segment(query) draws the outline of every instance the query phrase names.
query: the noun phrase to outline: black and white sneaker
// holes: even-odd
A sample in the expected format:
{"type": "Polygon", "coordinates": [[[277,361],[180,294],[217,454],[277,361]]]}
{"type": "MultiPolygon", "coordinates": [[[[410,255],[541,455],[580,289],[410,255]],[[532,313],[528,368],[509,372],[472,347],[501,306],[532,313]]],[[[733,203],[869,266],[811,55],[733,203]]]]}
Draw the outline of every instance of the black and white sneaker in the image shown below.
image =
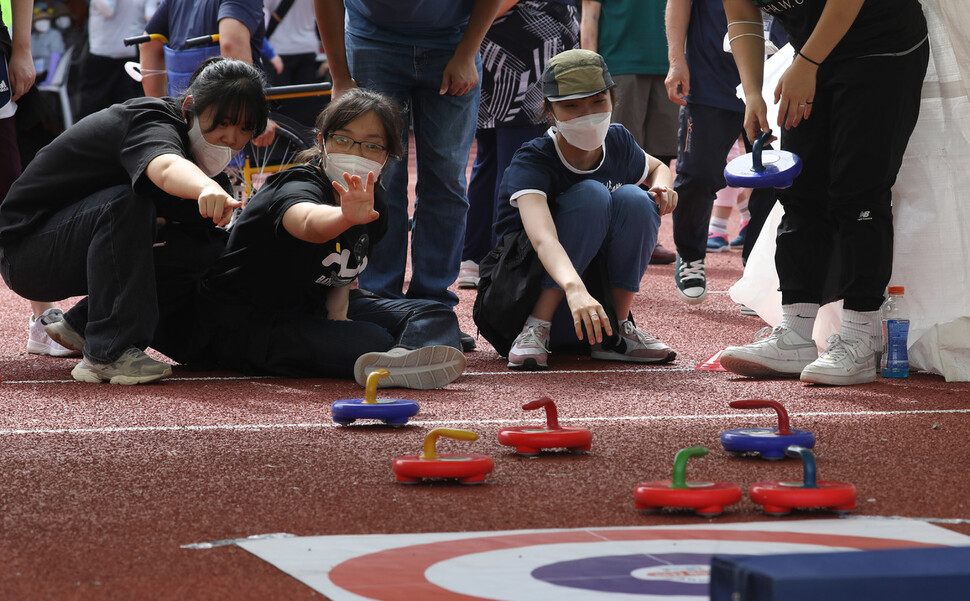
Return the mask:
{"type": "Polygon", "coordinates": [[[675,282],[681,297],[689,304],[699,304],[703,302],[707,294],[704,258],[693,261],[684,261],[678,253],[676,261],[675,274],[675,282]]]}

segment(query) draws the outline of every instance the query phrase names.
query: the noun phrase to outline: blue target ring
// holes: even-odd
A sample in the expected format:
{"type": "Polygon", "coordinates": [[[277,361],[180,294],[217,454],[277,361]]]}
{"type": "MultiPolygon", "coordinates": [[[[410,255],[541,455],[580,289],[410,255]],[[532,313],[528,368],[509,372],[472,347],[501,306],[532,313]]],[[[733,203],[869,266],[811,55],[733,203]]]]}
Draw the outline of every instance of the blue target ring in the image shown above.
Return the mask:
{"type": "Polygon", "coordinates": [[[649,595],[684,595],[705,596],[709,594],[709,582],[711,554],[665,553],[606,556],[594,557],[554,563],[535,569],[531,574],[533,578],[553,585],[604,592],[649,595]]]}

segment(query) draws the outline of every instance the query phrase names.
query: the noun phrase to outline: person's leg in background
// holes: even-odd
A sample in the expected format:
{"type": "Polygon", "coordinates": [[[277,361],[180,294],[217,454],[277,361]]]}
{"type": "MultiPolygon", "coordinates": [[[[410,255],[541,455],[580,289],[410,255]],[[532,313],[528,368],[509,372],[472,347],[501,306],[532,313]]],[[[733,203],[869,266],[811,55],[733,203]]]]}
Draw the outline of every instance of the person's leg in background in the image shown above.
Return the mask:
{"type": "Polygon", "coordinates": [[[386,191],[388,220],[388,230],[382,239],[372,250],[367,268],[358,278],[359,286],[385,298],[404,298],[404,279],[409,247],[408,150],[409,127],[412,109],[411,96],[415,83],[413,47],[377,43],[348,33],[345,40],[348,62],[352,76],[360,86],[384,93],[399,102],[405,127],[401,133],[404,151],[400,159],[388,159],[380,178],[386,191]]]}
{"type": "Polygon", "coordinates": [[[689,304],[700,304],[706,296],[706,278],[704,262],[707,250],[707,237],[716,191],[725,187],[724,161],[742,126],[743,114],[728,110],[689,102],[681,111],[677,165],[674,187],[678,194],[678,204],[673,213],[673,231],[678,256],[675,271],[675,283],[682,299],[689,304]]]}
{"type": "MultiPolygon", "coordinates": [[[[423,49],[419,51],[419,84],[413,93],[412,108],[417,169],[416,196],[411,242],[411,280],[406,294],[406,298],[434,300],[453,306],[458,302],[457,296],[448,289],[457,279],[461,257],[468,205],[466,169],[477,122],[480,91],[480,83],[467,93],[460,96],[439,93],[442,75],[453,54],[448,50],[423,49]]],[[[476,66],[481,76],[481,60],[476,56],[476,66]]]]}
{"type": "Polygon", "coordinates": [[[466,219],[462,257],[457,283],[460,289],[474,289],[478,287],[479,275],[478,265],[492,247],[492,226],[494,219],[495,195],[497,175],[496,138],[496,128],[477,129],[476,138],[476,154],[468,184],[467,195],[469,207],[466,219]]]}

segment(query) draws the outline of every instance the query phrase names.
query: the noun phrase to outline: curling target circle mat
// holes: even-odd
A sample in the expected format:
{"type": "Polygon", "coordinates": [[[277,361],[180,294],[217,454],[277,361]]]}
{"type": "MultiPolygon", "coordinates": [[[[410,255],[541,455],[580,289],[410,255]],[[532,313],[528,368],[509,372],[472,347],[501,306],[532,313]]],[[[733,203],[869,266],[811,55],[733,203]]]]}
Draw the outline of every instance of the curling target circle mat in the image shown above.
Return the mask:
{"type": "Polygon", "coordinates": [[[701,601],[708,598],[710,556],[717,554],[752,555],[863,550],[949,545],[970,545],[970,537],[916,520],[868,518],[712,525],[705,522],[687,526],[504,531],[496,532],[299,537],[241,542],[240,546],[336,601],[401,601],[419,599],[430,601],[534,601],[541,598],[568,601],[701,601]]]}

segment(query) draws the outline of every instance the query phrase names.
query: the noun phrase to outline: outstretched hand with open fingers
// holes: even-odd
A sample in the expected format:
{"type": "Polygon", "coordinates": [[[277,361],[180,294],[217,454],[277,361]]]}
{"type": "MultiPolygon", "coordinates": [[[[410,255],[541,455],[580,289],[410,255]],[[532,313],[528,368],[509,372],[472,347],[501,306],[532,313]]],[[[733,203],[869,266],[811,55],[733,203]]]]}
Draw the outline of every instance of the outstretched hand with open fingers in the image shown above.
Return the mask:
{"type": "Polygon", "coordinates": [[[602,343],[604,329],[607,336],[612,335],[612,327],[608,316],[601,304],[584,289],[567,292],[566,299],[572,315],[577,339],[584,339],[583,328],[587,334],[586,338],[590,344],[602,343]]]}
{"type": "Polygon", "coordinates": [[[338,182],[332,182],[333,187],[339,195],[341,210],[345,219],[351,223],[357,225],[365,224],[374,221],[379,217],[379,213],[374,209],[374,186],[375,176],[372,171],[367,174],[366,182],[356,175],[351,176],[347,171],[342,175],[347,185],[346,188],[338,182]]]}

